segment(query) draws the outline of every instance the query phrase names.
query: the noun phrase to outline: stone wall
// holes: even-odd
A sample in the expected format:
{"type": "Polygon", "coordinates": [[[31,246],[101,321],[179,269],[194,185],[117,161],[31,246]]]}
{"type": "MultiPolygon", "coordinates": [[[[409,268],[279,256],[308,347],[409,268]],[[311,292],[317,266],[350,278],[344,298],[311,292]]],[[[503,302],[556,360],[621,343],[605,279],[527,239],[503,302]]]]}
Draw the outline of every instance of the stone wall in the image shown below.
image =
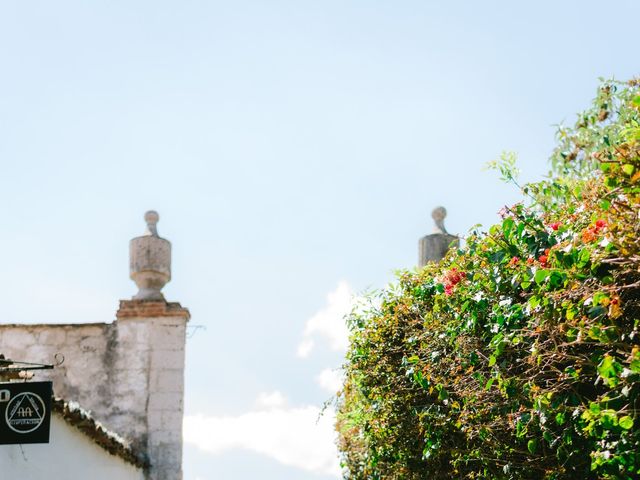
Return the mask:
{"type": "Polygon", "coordinates": [[[119,331],[118,342],[121,355],[118,383],[127,386],[121,397],[125,407],[119,410],[117,420],[124,429],[128,419],[127,411],[143,412],[146,422],[146,447],[152,466],[153,480],[173,480],[182,478],[182,429],[184,405],[184,377],[186,326],[190,313],[178,304],[161,301],[130,300],[121,302],[115,323],[119,331]],[[140,390],[144,390],[146,402],[142,411],[137,404],[140,390]],[[134,400],[127,402],[127,396],[134,400]]]}
{"type": "Polygon", "coordinates": [[[0,352],[12,360],[45,363],[55,363],[54,355],[64,354],[64,363],[51,371],[37,371],[37,380],[52,379],[55,394],[67,400],[76,401],[109,429],[131,440],[135,446],[148,454],[151,466],[148,476],[149,480],[178,480],[182,478],[182,436],[185,336],[189,312],[178,304],[159,301],[130,300],[121,302],[116,322],[101,324],[47,324],[25,325],[8,324],[0,325],[0,352]]]}

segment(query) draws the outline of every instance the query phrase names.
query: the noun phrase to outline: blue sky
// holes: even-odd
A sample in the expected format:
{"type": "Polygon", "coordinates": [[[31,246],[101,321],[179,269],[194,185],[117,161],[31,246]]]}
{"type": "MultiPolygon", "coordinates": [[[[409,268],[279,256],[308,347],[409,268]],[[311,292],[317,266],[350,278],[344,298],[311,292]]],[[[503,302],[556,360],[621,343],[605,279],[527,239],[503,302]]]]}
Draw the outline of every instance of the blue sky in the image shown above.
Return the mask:
{"type": "Polygon", "coordinates": [[[36,1],[0,3],[0,190],[3,316],[5,322],[110,321],[120,300],[136,293],[128,278],[127,241],[143,231],[142,213],[151,207],[160,211],[159,233],[174,242],[173,280],[165,289],[166,297],[191,309],[193,326],[203,325],[188,342],[186,416],[212,427],[213,444],[190,430],[185,448],[185,480],[259,478],[285,480],[330,479],[324,456],[314,463],[307,450],[330,454],[325,432],[298,429],[330,395],[317,376],[341,364],[340,315],[351,293],[380,287],[393,278],[393,270],[415,265],[418,237],[431,232],[430,210],[439,203],[448,207],[448,230],[463,234],[475,223],[492,224],[500,207],[517,199],[518,193],[481,167],[505,150],[516,150],[525,181],[544,176],[556,124],[571,121],[594,95],[598,77],[628,78],[638,74],[637,33],[638,1],[490,2],[456,1],[232,1],[36,1]],[[298,350],[305,338],[316,346],[305,358],[298,350]]]}

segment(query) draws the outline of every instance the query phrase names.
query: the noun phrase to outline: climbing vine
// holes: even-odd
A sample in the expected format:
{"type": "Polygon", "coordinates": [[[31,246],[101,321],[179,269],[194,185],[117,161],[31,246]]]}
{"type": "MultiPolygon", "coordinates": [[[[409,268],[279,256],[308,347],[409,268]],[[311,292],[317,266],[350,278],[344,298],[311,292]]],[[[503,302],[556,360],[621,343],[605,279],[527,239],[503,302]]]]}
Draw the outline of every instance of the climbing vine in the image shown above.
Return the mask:
{"type": "MultiPolygon", "coordinates": [[[[400,273],[394,285],[369,297],[369,306],[350,315],[351,342],[345,366],[345,382],[338,400],[337,428],[345,475],[347,479],[599,479],[628,479],[640,477],[640,216],[640,82],[606,82],[600,86],[593,107],[581,114],[575,127],[558,130],[558,146],[551,158],[552,171],[548,180],[523,186],[523,202],[502,209],[501,221],[485,232],[471,231],[464,248],[453,251],[439,264],[400,273]]],[[[516,181],[513,160],[509,154],[495,164],[506,179],[516,181]]]]}

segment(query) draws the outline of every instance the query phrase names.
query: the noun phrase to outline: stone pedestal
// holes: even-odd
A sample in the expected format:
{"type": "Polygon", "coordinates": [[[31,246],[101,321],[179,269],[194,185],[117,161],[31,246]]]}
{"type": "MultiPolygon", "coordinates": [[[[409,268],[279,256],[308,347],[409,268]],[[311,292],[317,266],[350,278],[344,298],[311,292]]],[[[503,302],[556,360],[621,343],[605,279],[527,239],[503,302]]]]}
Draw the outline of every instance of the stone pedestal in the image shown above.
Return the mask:
{"type": "Polygon", "coordinates": [[[444,222],[447,212],[444,207],[440,206],[431,211],[435,226],[434,233],[423,237],[419,240],[418,251],[418,266],[423,267],[428,263],[432,262],[436,263],[443,259],[447,252],[452,246],[456,248],[459,244],[459,238],[448,233],[445,228],[444,222]]]}
{"type": "Polygon", "coordinates": [[[182,480],[182,427],[184,407],[184,379],[186,328],[190,316],[189,311],[177,303],[168,303],[164,301],[138,300],[125,300],[120,302],[120,307],[116,315],[119,343],[119,360],[124,365],[129,365],[130,370],[121,375],[119,385],[126,385],[131,393],[130,401],[126,405],[129,417],[133,414],[143,423],[140,427],[145,448],[150,464],[148,480],[182,480]]]}
{"type": "Polygon", "coordinates": [[[452,235],[437,233],[436,234],[426,235],[419,240],[419,253],[418,266],[422,267],[431,262],[435,262],[436,263],[442,260],[451,246],[457,247],[459,244],[459,238],[452,235]]]}

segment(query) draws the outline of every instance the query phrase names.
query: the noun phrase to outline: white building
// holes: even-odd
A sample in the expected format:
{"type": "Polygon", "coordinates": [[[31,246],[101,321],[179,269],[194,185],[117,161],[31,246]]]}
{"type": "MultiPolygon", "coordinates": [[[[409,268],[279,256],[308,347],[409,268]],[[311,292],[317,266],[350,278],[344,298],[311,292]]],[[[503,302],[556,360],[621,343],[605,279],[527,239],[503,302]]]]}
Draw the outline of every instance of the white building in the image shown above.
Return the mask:
{"type": "Polygon", "coordinates": [[[133,299],[121,301],[114,321],[109,323],[77,324],[38,324],[32,325],[0,324],[0,352],[10,359],[53,364],[56,353],[64,356],[64,362],[53,370],[39,372],[36,380],[52,380],[55,397],[49,444],[22,445],[0,445],[0,479],[5,480],[41,480],[111,479],[180,480],[182,476],[182,435],[185,341],[186,325],[190,316],[188,311],[177,303],[166,302],[159,290],[170,280],[170,243],[158,236],[156,228],[158,217],[154,211],[145,215],[148,228],[146,234],[131,241],[131,276],[141,289],[133,299]]]}
{"type": "Polygon", "coordinates": [[[98,424],[88,413],[77,406],[57,400],[54,404],[54,414],[51,418],[50,444],[18,445],[0,445],[0,467],[3,479],[16,479],[32,480],[47,479],[144,480],[147,468],[144,457],[140,456],[124,439],[113,434],[98,424]]]}

